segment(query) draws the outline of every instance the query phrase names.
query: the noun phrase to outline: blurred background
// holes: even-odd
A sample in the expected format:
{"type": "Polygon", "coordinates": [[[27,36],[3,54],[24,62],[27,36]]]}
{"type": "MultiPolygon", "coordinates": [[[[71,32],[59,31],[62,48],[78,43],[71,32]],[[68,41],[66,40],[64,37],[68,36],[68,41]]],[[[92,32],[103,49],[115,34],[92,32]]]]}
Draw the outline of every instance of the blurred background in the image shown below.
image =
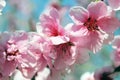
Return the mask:
{"type": "MultiPolygon", "coordinates": [[[[20,30],[24,30],[29,32],[32,31],[36,31],[36,23],[39,22],[39,17],[42,12],[48,7],[52,6],[56,8],[61,14],[60,13],[61,19],[61,25],[64,27],[67,23],[72,22],[69,16],[69,8],[73,6],[78,6],[76,5],[82,6],[86,8],[89,3],[95,0],[6,0],[6,7],[5,7],[2,12],[4,14],[0,16],[0,32],[7,31],[11,32],[13,31],[20,30]]],[[[75,68],[70,74],[65,77],[65,80],[79,80],[81,75],[85,72],[93,72],[98,69],[100,69],[105,66],[111,66],[113,64],[111,58],[111,54],[113,50],[111,46],[112,45],[104,45],[104,46],[100,52],[96,54],[90,53],[89,52],[90,58],[87,62],[83,64],[79,64],[75,66],[75,68]]],[[[117,10],[116,15],[119,19],[120,21],[120,11],[118,11],[117,10]]],[[[119,29],[113,34],[117,35],[120,35],[120,29],[119,29]]],[[[118,73],[115,80],[120,80],[120,76],[118,73]]]]}

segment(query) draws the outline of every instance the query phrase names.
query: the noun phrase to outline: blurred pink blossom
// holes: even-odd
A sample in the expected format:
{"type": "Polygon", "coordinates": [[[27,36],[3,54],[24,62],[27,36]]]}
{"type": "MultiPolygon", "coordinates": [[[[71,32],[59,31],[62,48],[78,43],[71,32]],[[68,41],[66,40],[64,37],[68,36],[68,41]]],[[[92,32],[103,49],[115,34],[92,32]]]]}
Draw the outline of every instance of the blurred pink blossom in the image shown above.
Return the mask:
{"type": "Polygon", "coordinates": [[[120,0],[108,0],[108,3],[110,7],[116,10],[120,10],[120,0]]]}
{"type": "Polygon", "coordinates": [[[24,14],[28,16],[30,16],[32,11],[32,6],[31,8],[32,5],[29,0],[10,0],[9,3],[14,7],[19,10],[24,14]]]}
{"type": "Polygon", "coordinates": [[[120,66],[120,36],[115,36],[115,38],[113,42],[112,41],[112,46],[114,49],[114,51],[111,57],[112,57],[114,64],[115,68],[116,67],[120,66]]]}

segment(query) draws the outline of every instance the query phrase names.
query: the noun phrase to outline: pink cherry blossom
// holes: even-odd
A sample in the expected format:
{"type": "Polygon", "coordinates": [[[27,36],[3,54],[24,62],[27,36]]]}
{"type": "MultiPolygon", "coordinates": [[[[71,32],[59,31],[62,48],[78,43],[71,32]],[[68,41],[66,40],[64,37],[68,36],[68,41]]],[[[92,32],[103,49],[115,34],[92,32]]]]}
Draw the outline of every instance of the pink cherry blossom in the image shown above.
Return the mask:
{"type": "Polygon", "coordinates": [[[58,45],[54,45],[53,47],[54,51],[57,55],[57,56],[54,62],[54,68],[59,69],[63,69],[71,65],[75,62],[75,53],[76,55],[75,50],[75,46],[70,42],[69,42],[62,44],[58,45]]]}
{"type": "Polygon", "coordinates": [[[111,36],[108,34],[113,34],[113,33],[120,25],[120,23],[113,13],[114,13],[113,11],[109,11],[109,10],[104,2],[100,1],[96,2],[92,2],[88,5],[87,9],[84,8],[80,6],[78,6],[71,8],[70,13],[70,15],[72,19],[75,23],[75,25],[72,25],[71,30],[73,33],[74,34],[75,32],[76,36],[75,34],[76,37],[80,37],[79,41],[78,43],[82,46],[87,48],[95,53],[96,52],[100,50],[102,46],[104,41],[107,39],[107,41],[109,41],[108,38],[111,36]]]}
{"type": "Polygon", "coordinates": [[[120,47],[120,36],[115,36],[115,38],[113,42],[112,43],[113,48],[115,49],[119,49],[120,47]]]}
{"type": "MultiPolygon", "coordinates": [[[[30,79],[31,78],[38,72],[41,71],[47,66],[51,67],[52,61],[51,59],[47,54],[50,52],[48,43],[47,42],[43,37],[36,33],[28,33],[30,34],[29,39],[29,41],[26,47],[27,48],[26,53],[30,54],[31,56],[28,61],[32,62],[35,61],[34,64],[35,65],[22,66],[24,67],[20,66],[22,67],[18,67],[20,71],[21,71],[24,76],[25,77],[30,79]],[[48,50],[45,50],[46,49],[48,50]]],[[[29,64],[29,62],[26,63],[29,64]]]]}
{"type": "Polygon", "coordinates": [[[1,37],[0,45],[1,44],[0,48],[1,46],[0,51],[1,51],[0,58],[1,56],[0,61],[0,73],[2,77],[6,77],[10,75],[13,71],[15,69],[16,63],[17,62],[12,61],[8,61],[7,58],[8,55],[6,49],[7,51],[7,41],[8,41],[10,37],[10,33],[9,35],[6,31],[5,33],[1,33],[0,35],[1,37]],[[8,67],[8,68],[7,69],[7,67],[8,67]]]}
{"type": "Polygon", "coordinates": [[[2,76],[3,77],[7,77],[11,75],[12,75],[12,74],[17,67],[33,66],[35,65],[35,59],[30,55],[32,54],[27,54],[26,50],[27,50],[26,48],[28,40],[28,34],[25,32],[16,32],[12,33],[1,33],[1,39],[0,44],[1,44],[0,48],[1,46],[0,65],[1,63],[0,68],[0,73],[2,76]]]}
{"type": "Polygon", "coordinates": [[[109,6],[116,10],[120,10],[120,0],[108,0],[109,6]]]}
{"type": "Polygon", "coordinates": [[[48,10],[45,10],[47,11],[43,13],[40,17],[40,26],[37,27],[41,27],[38,29],[42,28],[42,32],[47,36],[61,36],[65,34],[65,32],[63,28],[60,24],[59,15],[56,9],[52,8],[48,10]]]}
{"type": "Polygon", "coordinates": [[[41,33],[44,33],[44,37],[45,36],[49,39],[51,47],[51,50],[49,54],[48,54],[53,60],[54,58],[54,62],[53,64],[54,68],[59,69],[64,68],[69,65],[73,64],[75,60],[74,56],[75,54],[75,47],[73,41],[71,41],[69,36],[66,32],[66,31],[60,24],[59,15],[56,9],[52,8],[47,12],[49,13],[45,13],[40,16],[40,26],[37,26],[42,28],[41,33]]]}
{"type": "Polygon", "coordinates": [[[120,66],[120,36],[115,36],[115,38],[112,44],[114,44],[112,46],[114,49],[114,51],[111,57],[112,57],[114,64],[114,66],[117,66],[115,67],[120,66]]]}

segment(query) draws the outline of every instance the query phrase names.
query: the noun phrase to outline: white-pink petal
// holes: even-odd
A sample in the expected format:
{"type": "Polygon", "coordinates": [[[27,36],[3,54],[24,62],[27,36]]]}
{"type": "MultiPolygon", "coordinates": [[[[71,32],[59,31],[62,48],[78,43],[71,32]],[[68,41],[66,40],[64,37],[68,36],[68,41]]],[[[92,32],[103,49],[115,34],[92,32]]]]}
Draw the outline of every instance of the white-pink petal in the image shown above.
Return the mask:
{"type": "Polygon", "coordinates": [[[120,0],[108,0],[109,6],[116,10],[120,10],[120,0]]]}
{"type": "Polygon", "coordinates": [[[112,47],[116,49],[120,49],[120,36],[115,36],[115,38],[112,43],[112,47]]]}
{"type": "Polygon", "coordinates": [[[70,9],[70,15],[74,22],[78,24],[82,24],[89,18],[89,14],[87,10],[84,8],[80,6],[76,6],[70,9]]]}
{"type": "Polygon", "coordinates": [[[65,36],[58,36],[54,37],[50,37],[50,39],[53,45],[57,45],[62,44],[68,42],[69,42],[69,38],[65,36]]]}
{"type": "Polygon", "coordinates": [[[97,1],[99,2],[92,2],[89,4],[87,9],[88,9],[90,17],[95,18],[93,19],[97,19],[101,17],[106,15],[107,13],[107,7],[105,3],[101,1],[97,1]]]}
{"type": "Polygon", "coordinates": [[[103,31],[104,31],[108,33],[114,32],[120,25],[120,22],[117,18],[109,16],[106,16],[104,17],[100,19],[99,18],[98,25],[103,31]]]}

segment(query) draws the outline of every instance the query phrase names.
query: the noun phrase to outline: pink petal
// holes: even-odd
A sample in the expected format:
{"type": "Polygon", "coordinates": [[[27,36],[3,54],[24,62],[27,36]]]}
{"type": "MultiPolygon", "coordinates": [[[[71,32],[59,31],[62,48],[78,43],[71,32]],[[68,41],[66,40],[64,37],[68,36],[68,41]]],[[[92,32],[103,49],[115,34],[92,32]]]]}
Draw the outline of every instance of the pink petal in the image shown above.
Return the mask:
{"type": "Polygon", "coordinates": [[[50,16],[54,21],[58,21],[56,20],[59,19],[59,15],[58,11],[54,8],[50,8],[46,10],[40,17],[40,21],[46,21],[48,18],[48,22],[50,20],[50,16]]]}
{"type": "Polygon", "coordinates": [[[106,36],[107,36],[103,43],[104,44],[110,44],[114,39],[114,34],[112,33],[106,34],[106,36]]]}
{"type": "MultiPolygon", "coordinates": [[[[59,24],[59,23],[58,19],[54,19],[54,16],[51,16],[43,14],[41,17],[40,21],[41,21],[40,25],[37,26],[41,27],[43,33],[48,36],[55,36],[64,34],[64,30],[59,24]]],[[[40,28],[36,28],[38,29],[40,28]]],[[[40,30],[38,30],[38,31],[39,31],[40,30]]]]}
{"type": "Polygon", "coordinates": [[[77,7],[74,7],[70,9],[70,15],[71,17],[75,23],[80,23],[78,24],[83,23],[88,19],[89,15],[88,11],[84,8],[79,6],[75,6],[77,7]]]}
{"type": "Polygon", "coordinates": [[[25,78],[32,78],[37,71],[33,68],[22,68],[20,69],[19,69],[22,73],[25,78]]]}
{"type": "Polygon", "coordinates": [[[84,62],[88,61],[89,57],[89,52],[86,48],[78,47],[76,49],[76,63],[81,64],[86,63],[84,62]]]}
{"type": "Polygon", "coordinates": [[[39,70],[40,71],[44,69],[47,65],[47,62],[43,56],[42,54],[40,58],[38,61],[37,67],[39,70]]]}
{"type": "Polygon", "coordinates": [[[120,8],[120,0],[108,0],[108,2],[111,8],[112,7],[113,9],[117,9],[120,8]]]}
{"type": "Polygon", "coordinates": [[[61,56],[59,59],[59,57],[55,60],[54,67],[55,69],[60,70],[66,68],[66,66],[67,66],[61,58],[61,56]]]}
{"type": "Polygon", "coordinates": [[[100,26],[100,28],[104,31],[108,33],[114,32],[120,25],[120,23],[118,19],[114,17],[109,17],[108,16],[101,18],[98,22],[98,26],[100,26]]]}
{"type": "Polygon", "coordinates": [[[49,11],[51,17],[55,18],[53,19],[55,20],[56,18],[56,22],[58,18],[59,20],[59,15],[57,10],[54,8],[50,9],[50,13],[49,11]]]}
{"type": "Polygon", "coordinates": [[[16,67],[16,62],[14,61],[6,61],[3,66],[2,73],[3,76],[9,76],[15,71],[16,67]]]}
{"type": "Polygon", "coordinates": [[[113,42],[112,41],[113,48],[120,48],[120,36],[115,36],[115,38],[113,42]]]}
{"type": "Polygon", "coordinates": [[[69,38],[64,36],[58,36],[56,37],[51,37],[50,39],[53,45],[57,45],[68,42],[69,40],[69,38]]]}
{"type": "Polygon", "coordinates": [[[98,19],[98,18],[106,15],[107,13],[107,7],[105,3],[101,1],[97,1],[99,2],[91,2],[88,6],[89,15],[93,18],[98,19]]]}
{"type": "Polygon", "coordinates": [[[103,41],[104,41],[105,38],[106,37],[99,32],[94,32],[96,31],[92,32],[88,32],[88,34],[84,36],[80,37],[80,39],[78,45],[82,47],[86,48],[92,51],[94,52],[92,53],[95,53],[99,51],[101,49],[103,41]]]}

